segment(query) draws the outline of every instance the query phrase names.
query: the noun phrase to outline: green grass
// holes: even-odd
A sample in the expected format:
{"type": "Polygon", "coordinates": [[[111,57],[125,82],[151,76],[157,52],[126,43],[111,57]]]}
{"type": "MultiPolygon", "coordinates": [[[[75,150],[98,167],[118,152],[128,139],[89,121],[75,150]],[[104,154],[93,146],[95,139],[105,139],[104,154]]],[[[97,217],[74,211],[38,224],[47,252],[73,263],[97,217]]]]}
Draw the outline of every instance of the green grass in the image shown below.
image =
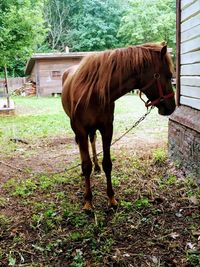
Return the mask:
{"type": "Polygon", "coordinates": [[[160,163],[160,164],[165,162],[166,158],[167,160],[167,155],[165,150],[160,148],[156,149],[153,153],[153,156],[155,163],[160,163]]]}
{"type": "MultiPolygon", "coordinates": [[[[17,145],[9,140],[14,139],[19,139],[27,141],[31,140],[32,142],[39,138],[45,138],[57,136],[66,136],[70,137],[74,136],[73,132],[70,126],[70,122],[62,107],[60,97],[56,98],[18,97],[13,97],[16,108],[16,116],[12,117],[0,117],[0,145],[1,153],[9,154],[17,149],[17,145]]],[[[116,103],[114,127],[114,135],[113,140],[133,125],[134,122],[146,112],[144,105],[137,96],[129,94],[119,99],[116,103]]],[[[167,139],[167,129],[168,119],[165,117],[159,116],[156,109],[154,109],[147,119],[128,135],[134,134],[136,138],[139,137],[142,141],[142,138],[147,137],[150,139],[167,139]]]]}
{"type": "MultiPolygon", "coordinates": [[[[38,98],[34,97],[30,98],[24,97],[13,97],[16,107],[16,117],[0,117],[1,126],[0,130],[1,130],[0,134],[3,138],[3,133],[6,129],[6,135],[13,136],[28,138],[39,137],[44,137],[54,135],[65,132],[71,132],[70,124],[69,119],[64,112],[62,107],[60,98],[38,98]]],[[[125,127],[131,126],[138,118],[146,112],[146,109],[144,105],[140,100],[138,96],[128,94],[116,101],[115,116],[115,131],[118,132],[125,129],[125,127]]],[[[158,115],[156,109],[152,113],[151,118],[146,126],[148,127],[147,131],[150,133],[155,130],[155,126],[160,130],[165,130],[167,126],[167,118],[162,117],[158,115]]],[[[145,128],[143,125],[141,129],[145,128]]]]}
{"type": "Polygon", "coordinates": [[[70,131],[69,119],[67,117],[64,113],[62,109],[60,98],[30,98],[14,97],[14,101],[16,106],[16,116],[12,117],[0,117],[0,137],[5,138],[11,138],[28,139],[46,137],[54,135],[62,134],[70,131]],[[4,135],[6,131],[6,136],[4,135]]]}

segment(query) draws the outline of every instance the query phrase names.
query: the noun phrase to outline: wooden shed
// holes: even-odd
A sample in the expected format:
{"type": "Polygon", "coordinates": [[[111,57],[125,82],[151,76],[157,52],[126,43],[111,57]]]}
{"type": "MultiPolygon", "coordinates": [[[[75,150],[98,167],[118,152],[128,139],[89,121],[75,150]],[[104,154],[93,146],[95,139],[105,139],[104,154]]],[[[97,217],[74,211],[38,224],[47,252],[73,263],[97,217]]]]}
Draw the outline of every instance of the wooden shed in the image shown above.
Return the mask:
{"type": "Polygon", "coordinates": [[[178,107],[169,120],[169,153],[172,159],[176,161],[178,164],[183,165],[188,172],[193,173],[200,180],[200,0],[177,0],[177,65],[176,63],[177,71],[177,101],[178,107]]]}
{"type": "Polygon", "coordinates": [[[30,77],[28,78],[36,84],[36,94],[39,96],[50,96],[57,93],[61,93],[62,89],[61,82],[62,75],[65,69],[68,67],[79,63],[84,56],[89,53],[83,52],[78,52],[76,53],[56,53],[34,54],[27,63],[25,72],[25,76],[26,75],[30,77]]]}

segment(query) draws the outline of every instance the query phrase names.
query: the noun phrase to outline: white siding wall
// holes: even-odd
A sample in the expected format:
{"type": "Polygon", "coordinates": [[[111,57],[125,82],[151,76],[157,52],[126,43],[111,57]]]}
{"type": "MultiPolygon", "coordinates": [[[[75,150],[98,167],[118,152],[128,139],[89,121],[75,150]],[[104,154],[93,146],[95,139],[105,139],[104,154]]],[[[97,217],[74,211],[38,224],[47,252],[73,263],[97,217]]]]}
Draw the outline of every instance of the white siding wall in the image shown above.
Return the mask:
{"type": "Polygon", "coordinates": [[[181,0],[181,54],[180,58],[181,62],[181,80],[180,99],[180,103],[184,105],[192,107],[200,110],[200,0],[181,0]]]}

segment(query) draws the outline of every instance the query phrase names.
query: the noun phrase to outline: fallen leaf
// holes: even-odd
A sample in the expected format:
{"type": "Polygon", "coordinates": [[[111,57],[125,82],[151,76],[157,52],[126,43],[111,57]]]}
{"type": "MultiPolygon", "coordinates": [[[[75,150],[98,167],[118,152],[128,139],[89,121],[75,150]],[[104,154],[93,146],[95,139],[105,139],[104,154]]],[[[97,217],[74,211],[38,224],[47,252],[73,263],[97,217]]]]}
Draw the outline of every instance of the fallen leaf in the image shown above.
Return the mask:
{"type": "Polygon", "coordinates": [[[200,236],[200,230],[193,230],[192,233],[194,236],[200,236]]]}
{"type": "Polygon", "coordinates": [[[196,205],[198,205],[199,201],[196,196],[191,196],[189,199],[190,202],[196,205]]]}
{"type": "Polygon", "coordinates": [[[169,236],[174,239],[175,239],[180,236],[178,233],[174,232],[170,233],[169,236]]]}
{"type": "Polygon", "coordinates": [[[195,249],[195,244],[193,244],[190,242],[189,241],[186,245],[188,248],[192,250],[195,249]]]}

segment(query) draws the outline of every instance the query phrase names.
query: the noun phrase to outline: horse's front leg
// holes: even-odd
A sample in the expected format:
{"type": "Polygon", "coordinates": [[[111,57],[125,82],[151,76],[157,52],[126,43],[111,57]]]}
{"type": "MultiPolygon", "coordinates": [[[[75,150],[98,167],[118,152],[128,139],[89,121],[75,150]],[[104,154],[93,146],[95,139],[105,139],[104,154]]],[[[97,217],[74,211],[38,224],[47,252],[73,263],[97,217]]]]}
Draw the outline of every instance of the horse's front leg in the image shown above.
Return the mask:
{"type": "Polygon", "coordinates": [[[103,159],[102,166],[103,164],[103,169],[105,173],[107,181],[107,189],[108,203],[109,207],[116,207],[118,203],[117,202],[114,196],[114,191],[112,185],[111,175],[112,167],[112,163],[110,153],[110,149],[113,131],[113,126],[111,125],[108,126],[110,127],[104,127],[101,131],[103,146],[103,159]]]}
{"type": "Polygon", "coordinates": [[[88,142],[88,138],[87,136],[83,136],[85,137],[78,138],[78,142],[81,158],[82,173],[85,179],[85,190],[84,201],[85,201],[83,209],[86,210],[91,210],[93,209],[92,200],[92,194],[90,181],[90,177],[92,170],[92,163],[89,155],[88,142]]]}

